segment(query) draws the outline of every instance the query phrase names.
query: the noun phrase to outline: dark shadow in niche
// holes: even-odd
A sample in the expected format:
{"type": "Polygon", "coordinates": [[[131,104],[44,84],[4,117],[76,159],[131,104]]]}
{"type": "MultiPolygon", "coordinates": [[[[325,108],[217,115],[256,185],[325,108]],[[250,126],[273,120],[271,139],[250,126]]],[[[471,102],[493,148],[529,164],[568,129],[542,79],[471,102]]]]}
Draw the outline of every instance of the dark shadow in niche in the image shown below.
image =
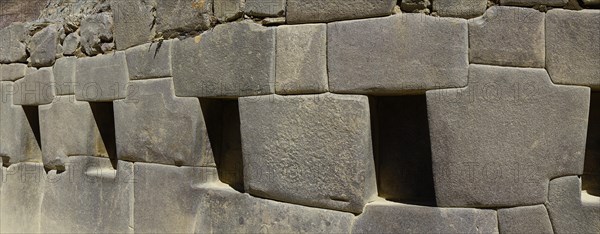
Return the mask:
{"type": "Polygon", "coordinates": [[[600,196],[600,92],[591,92],[591,98],[589,120],[588,124],[586,146],[584,168],[584,172],[582,178],[582,189],[587,190],[590,195],[600,196]]]}
{"type": "Polygon", "coordinates": [[[115,130],[114,113],[113,102],[89,102],[95,121],[96,125],[98,128],[103,142],[112,165],[114,169],[117,169],[118,159],[117,155],[115,130]]]}
{"type": "Polygon", "coordinates": [[[377,183],[379,196],[391,201],[417,205],[436,206],[436,202],[433,178],[431,149],[427,111],[426,99],[425,95],[413,95],[415,96],[370,97],[372,125],[373,144],[377,175],[377,183]]]}
{"type": "Polygon", "coordinates": [[[237,191],[244,192],[242,151],[240,125],[239,108],[237,99],[220,99],[200,98],[201,106],[216,164],[220,181],[228,184],[237,191]]]}
{"type": "Polygon", "coordinates": [[[42,148],[41,139],[40,129],[39,116],[38,106],[22,106],[23,109],[29,124],[37,142],[38,146],[40,149],[42,148]]]}

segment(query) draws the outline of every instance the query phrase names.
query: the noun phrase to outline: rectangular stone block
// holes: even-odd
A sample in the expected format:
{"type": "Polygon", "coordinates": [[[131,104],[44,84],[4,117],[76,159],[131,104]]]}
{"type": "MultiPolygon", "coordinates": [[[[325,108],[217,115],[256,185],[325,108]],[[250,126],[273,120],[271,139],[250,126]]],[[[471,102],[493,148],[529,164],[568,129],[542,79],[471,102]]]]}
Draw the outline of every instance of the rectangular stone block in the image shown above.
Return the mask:
{"type": "Polygon", "coordinates": [[[546,22],[545,26],[546,30],[546,68],[553,82],[561,84],[568,84],[588,86],[595,90],[600,90],[600,53],[600,11],[596,10],[591,10],[573,11],[569,10],[555,9],[546,13],[546,22]]]}
{"type": "Polygon", "coordinates": [[[524,67],[535,67],[544,68],[545,64],[545,38],[544,13],[534,9],[498,6],[493,6],[487,10],[483,16],[475,19],[469,20],[469,55],[471,63],[524,67]]]}
{"type": "Polygon", "coordinates": [[[276,93],[281,94],[321,93],[328,91],[327,64],[327,43],[326,24],[305,24],[307,25],[279,26],[277,30],[276,88],[276,93]]]}
{"type": "Polygon", "coordinates": [[[288,23],[293,24],[304,23],[327,22],[374,17],[386,16],[391,14],[397,2],[396,0],[330,0],[326,1],[320,0],[287,0],[287,6],[286,19],[288,23]]]}
{"type": "Polygon", "coordinates": [[[244,4],[245,0],[218,0],[214,2],[213,8],[215,17],[221,22],[225,22],[235,20],[243,15],[242,8],[244,4]]]}
{"type": "Polygon", "coordinates": [[[557,178],[550,181],[547,206],[548,211],[555,233],[596,233],[600,232],[600,218],[600,197],[592,196],[581,190],[581,180],[576,176],[568,176],[557,178]]]}
{"type": "Polygon", "coordinates": [[[126,55],[124,51],[120,51],[112,54],[106,54],[93,57],[82,58],[77,60],[75,93],[77,100],[81,101],[98,102],[103,102],[126,98],[125,97],[127,93],[128,71],[126,59],[126,55]]]}
{"type": "Polygon", "coordinates": [[[7,26],[0,30],[0,63],[4,63],[27,62],[28,57],[25,42],[28,38],[28,31],[24,23],[15,22],[7,26]]]}
{"type": "Polygon", "coordinates": [[[172,77],[171,58],[171,40],[155,43],[149,43],[134,47],[126,50],[127,60],[127,64],[129,72],[129,78],[132,80],[152,78],[168,77],[172,77]]]}
{"type": "Polygon", "coordinates": [[[14,82],[14,86],[13,103],[16,105],[21,105],[34,106],[48,104],[52,102],[56,94],[54,86],[54,80],[53,69],[49,66],[27,74],[24,78],[14,82]]]}
{"type": "Polygon", "coordinates": [[[56,95],[74,95],[75,93],[76,72],[77,58],[75,57],[64,57],[57,60],[53,67],[53,72],[55,83],[56,95]]]}
{"type": "Polygon", "coordinates": [[[451,87],[461,87],[466,85],[468,72],[468,54],[467,21],[463,19],[439,18],[418,14],[404,14],[382,18],[337,22],[328,24],[328,54],[329,86],[330,92],[341,93],[351,93],[389,95],[413,93],[422,93],[427,90],[451,87]]]}
{"type": "Polygon", "coordinates": [[[17,63],[14,63],[10,64],[0,64],[0,80],[3,81],[14,81],[24,77],[26,74],[27,65],[25,64],[17,63]]]}
{"type": "Polygon", "coordinates": [[[503,5],[522,6],[529,7],[537,5],[543,5],[557,7],[561,7],[565,5],[566,5],[569,0],[500,0],[500,4],[503,5]]]}
{"type": "Polygon", "coordinates": [[[129,85],[131,91],[126,99],[114,101],[115,132],[117,145],[117,154],[119,159],[128,161],[157,163],[181,166],[214,166],[214,159],[199,101],[197,98],[187,98],[175,97],[171,78],[136,81],[131,81],[129,85]]]}
{"type": "Polygon", "coordinates": [[[446,17],[450,17],[471,18],[476,17],[482,15],[486,11],[487,5],[487,0],[433,0],[432,3],[432,8],[439,16],[446,17]]]}
{"type": "MultiPolygon", "coordinates": [[[[143,0],[111,0],[110,5],[113,12],[114,26],[113,33],[114,41],[118,50],[123,50],[133,46],[143,44],[152,40],[154,37],[156,29],[154,26],[153,5],[151,1],[143,0]]],[[[168,16],[160,16],[164,18],[168,16]]]]}
{"type": "Polygon", "coordinates": [[[213,1],[209,0],[160,0],[156,2],[155,8],[156,22],[156,31],[159,33],[180,32],[184,32],[205,30],[209,28],[211,24],[210,18],[212,14],[213,1]]]}
{"type": "Polygon", "coordinates": [[[0,233],[40,233],[43,231],[40,227],[40,212],[46,180],[46,173],[42,164],[38,163],[25,162],[23,163],[17,163],[12,165],[7,168],[1,168],[4,172],[4,178],[0,198],[0,233]]]}
{"type": "Polygon", "coordinates": [[[526,206],[510,208],[500,209],[498,211],[498,217],[499,229],[504,233],[554,233],[552,227],[545,205],[536,205],[534,206],[526,206]]]}
{"type": "Polygon", "coordinates": [[[244,13],[248,15],[260,17],[272,17],[285,16],[286,0],[246,0],[245,2],[244,13]]]}
{"type": "Polygon", "coordinates": [[[275,73],[275,29],[261,26],[250,21],[243,21],[221,25],[196,37],[174,42],[172,54],[173,58],[173,77],[177,96],[212,97],[234,97],[270,94],[274,93],[275,73]]]}
{"type": "Polygon", "coordinates": [[[365,204],[376,197],[375,169],[371,141],[368,99],[364,96],[323,94],[319,95],[287,96],[272,95],[268,96],[246,97],[239,99],[244,172],[245,191],[253,195],[291,203],[322,208],[361,213],[365,204]]]}

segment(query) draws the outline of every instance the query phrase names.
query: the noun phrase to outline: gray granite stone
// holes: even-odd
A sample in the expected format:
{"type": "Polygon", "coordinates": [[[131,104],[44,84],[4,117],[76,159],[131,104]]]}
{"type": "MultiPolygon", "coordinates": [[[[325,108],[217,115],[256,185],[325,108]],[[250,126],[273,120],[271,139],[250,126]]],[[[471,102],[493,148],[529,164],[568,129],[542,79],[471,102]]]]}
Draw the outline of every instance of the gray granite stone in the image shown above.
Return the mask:
{"type": "Polygon", "coordinates": [[[450,17],[471,18],[476,17],[482,15],[486,11],[487,5],[488,0],[433,0],[432,10],[440,16],[445,17],[450,17]]]}
{"type": "Polygon", "coordinates": [[[14,164],[6,168],[1,168],[4,172],[4,177],[0,199],[0,228],[0,232],[5,233],[40,233],[40,209],[43,198],[44,186],[46,182],[46,175],[43,165],[39,163],[26,162],[14,164]]]}
{"type": "Polygon", "coordinates": [[[30,65],[36,67],[43,67],[52,66],[54,63],[56,58],[59,33],[58,31],[59,27],[58,25],[51,25],[46,27],[32,36],[27,46],[30,55],[29,62],[30,65]]]}
{"type": "Polygon", "coordinates": [[[172,77],[171,54],[171,40],[155,43],[150,43],[134,47],[126,50],[127,60],[127,64],[129,71],[129,76],[131,80],[164,77],[172,77]]]}
{"type": "Polygon", "coordinates": [[[114,18],[114,42],[115,40],[117,50],[123,50],[133,46],[146,43],[152,40],[155,34],[154,20],[155,18],[152,11],[153,5],[149,0],[129,0],[125,1],[121,0],[111,0],[111,9],[113,10],[114,18]]]}
{"type": "Polygon", "coordinates": [[[124,51],[120,51],[111,54],[99,55],[95,57],[83,58],[77,59],[76,80],[75,93],[77,100],[94,102],[103,101],[111,101],[125,98],[127,91],[127,83],[129,79],[128,70],[126,60],[126,55],[124,51]]]}
{"type": "Polygon", "coordinates": [[[576,11],[556,9],[549,11],[546,15],[546,68],[553,82],[561,84],[568,84],[588,86],[595,90],[600,90],[600,53],[600,45],[600,11],[596,10],[588,10],[576,11]]]}
{"type": "Polygon", "coordinates": [[[28,55],[27,55],[25,42],[28,38],[28,31],[24,23],[12,23],[12,24],[0,30],[0,63],[26,62],[28,55]]]}
{"type": "Polygon", "coordinates": [[[274,93],[275,69],[275,29],[261,26],[250,21],[243,21],[220,25],[196,37],[174,42],[172,54],[173,58],[173,77],[177,96],[214,97],[234,97],[254,95],[261,95],[274,93]]]}
{"type": "Polygon", "coordinates": [[[131,81],[129,85],[130,92],[127,99],[114,101],[114,109],[117,149],[117,154],[120,160],[190,166],[214,166],[213,155],[199,101],[197,98],[185,98],[175,97],[171,78],[136,81],[131,81]]]}
{"type": "Polygon", "coordinates": [[[502,233],[545,233],[549,234],[554,233],[552,227],[545,205],[536,205],[534,206],[526,206],[510,208],[500,209],[498,211],[498,218],[499,228],[502,233]]]}
{"type": "Polygon", "coordinates": [[[214,2],[214,14],[217,19],[222,22],[232,21],[239,18],[243,15],[243,11],[242,7],[245,1],[242,0],[218,0],[214,2]]]}
{"type": "Polygon", "coordinates": [[[543,68],[545,64],[545,49],[544,20],[545,14],[534,9],[513,7],[493,6],[481,17],[469,21],[469,55],[471,63],[524,67],[536,67],[543,68]]]}
{"type": "Polygon", "coordinates": [[[12,64],[0,64],[0,80],[5,81],[14,81],[24,77],[26,74],[27,64],[14,63],[12,64]]]}
{"type": "Polygon", "coordinates": [[[178,32],[183,32],[205,30],[211,26],[212,6],[213,1],[199,0],[165,0],[161,1],[156,1],[156,23],[155,25],[157,33],[164,33],[177,31],[178,32]]]}
{"type": "Polygon", "coordinates": [[[376,192],[375,170],[372,152],[368,98],[365,96],[326,94],[317,95],[283,96],[274,95],[239,98],[244,172],[245,191],[253,195],[291,203],[322,208],[361,213],[365,204],[375,198],[376,192]]]}
{"type": "Polygon", "coordinates": [[[550,178],[582,173],[583,165],[590,96],[590,88],[573,86],[559,86],[552,84],[545,69],[500,67],[483,65],[471,65],[469,71],[469,85],[465,88],[427,91],[427,100],[436,197],[438,206],[467,207],[504,207],[540,204],[546,201],[548,182],[550,178]]]}
{"type": "Polygon", "coordinates": [[[79,47],[81,38],[78,33],[77,31],[66,36],[66,38],[64,39],[62,47],[64,56],[65,55],[74,55],[79,47]]]}
{"type": "Polygon", "coordinates": [[[75,57],[64,57],[57,60],[53,67],[53,71],[54,79],[55,83],[56,95],[74,95],[75,93],[76,72],[77,58],[75,57]]]}
{"type": "Polygon", "coordinates": [[[423,13],[427,14],[430,13],[431,2],[428,0],[401,0],[400,2],[399,0],[401,10],[405,12],[414,13],[423,13]]]}
{"type": "Polygon", "coordinates": [[[412,93],[422,93],[427,90],[431,89],[453,87],[461,87],[466,85],[468,72],[468,48],[467,21],[463,19],[439,18],[418,14],[403,14],[381,18],[338,22],[328,24],[328,51],[329,91],[337,93],[384,94],[389,95],[412,93]]]}
{"type": "Polygon", "coordinates": [[[45,67],[33,72],[29,73],[22,79],[15,81],[14,86],[15,92],[13,98],[13,103],[16,105],[25,105],[32,106],[48,104],[52,102],[56,94],[54,86],[54,79],[52,67],[45,67]]]}
{"type": "Polygon", "coordinates": [[[527,6],[544,5],[548,6],[561,7],[565,5],[566,5],[569,0],[500,0],[500,4],[502,5],[523,6],[527,6]]]}
{"type": "Polygon", "coordinates": [[[246,0],[245,2],[244,13],[251,16],[264,17],[272,17],[285,16],[286,0],[246,0]]]}
{"type": "Polygon", "coordinates": [[[82,46],[83,50],[86,54],[91,56],[96,55],[102,52],[100,46],[102,42],[112,41],[113,37],[113,18],[111,13],[103,12],[105,13],[96,14],[85,17],[82,21],[79,33],[81,37],[80,42],[82,46]]]}
{"type": "Polygon", "coordinates": [[[326,52],[327,54],[326,24],[308,24],[304,25],[280,26],[277,29],[276,89],[276,93],[282,94],[322,93],[328,91],[327,66],[326,52]]]}
{"type": "Polygon", "coordinates": [[[288,23],[293,24],[300,23],[323,22],[327,22],[383,16],[391,15],[394,7],[396,4],[396,0],[330,0],[326,1],[320,0],[287,0],[286,17],[288,23]]]}
{"type": "Polygon", "coordinates": [[[576,176],[569,176],[554,179],[550,181],[547,207],[555,233],[596,233],[600,232],[600,202],[600,197],[590,195],[581,191],[581,180],[576,176]]]}

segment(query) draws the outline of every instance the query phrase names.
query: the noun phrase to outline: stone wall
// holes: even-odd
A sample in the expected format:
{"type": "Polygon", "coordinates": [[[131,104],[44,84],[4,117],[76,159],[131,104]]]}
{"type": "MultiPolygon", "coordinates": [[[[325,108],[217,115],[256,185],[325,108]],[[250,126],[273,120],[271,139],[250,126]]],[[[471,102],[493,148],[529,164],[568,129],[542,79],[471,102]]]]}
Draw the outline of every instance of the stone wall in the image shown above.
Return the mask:
{"type": "Polygon", "coordinates": [[[0,27],[0,157],[0,233],[126,233],[393,233],[600,233],[600,13],[598,0],[178,0],[79,0],[1,1],[0,27]]]}

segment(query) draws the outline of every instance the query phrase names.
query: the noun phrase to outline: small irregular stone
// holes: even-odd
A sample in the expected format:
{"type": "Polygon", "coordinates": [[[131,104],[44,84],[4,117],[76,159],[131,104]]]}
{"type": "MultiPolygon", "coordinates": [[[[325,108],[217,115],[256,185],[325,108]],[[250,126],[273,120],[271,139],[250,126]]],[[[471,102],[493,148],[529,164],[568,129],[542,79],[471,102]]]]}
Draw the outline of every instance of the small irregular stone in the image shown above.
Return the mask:
{"type": "Polygon", "coordinates": [[[329,0],[325,1],[321,0],[287,0],[286,14],[287,22],[291,24],[327,22],[376,17],[391,15],[397,0],[329,0]]]}

